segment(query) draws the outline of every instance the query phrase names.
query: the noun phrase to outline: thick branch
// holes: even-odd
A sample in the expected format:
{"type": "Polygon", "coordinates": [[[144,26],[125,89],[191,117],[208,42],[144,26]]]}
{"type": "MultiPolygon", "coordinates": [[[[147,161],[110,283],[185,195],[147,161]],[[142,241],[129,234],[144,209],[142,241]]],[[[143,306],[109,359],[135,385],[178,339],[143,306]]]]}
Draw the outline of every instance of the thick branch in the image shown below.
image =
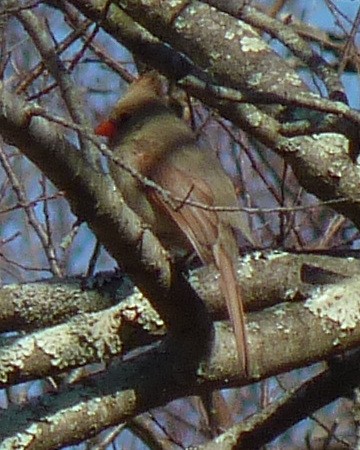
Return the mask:
{"type": "MultiPolygon", "coordinates": [[[[263,378],[320,360],[332,354],[350,349],[359,344],[360,338],[359,318],[360,300],[356,294],[359,290],[359,261],[308,255],[290,255],[283,252],[260,256],[245,257],[239,267],[239,281],[245,288],[245,297],[248,308],[252,309],[283,302],[279,305],[260,312],[247,314],[253,378],[263,378]],[[273,342],[277,342],[277,352],[273,346],[273,342]],[[305,303],[296,300],[307,299],[305,303]]],[[[156,313],[137,290],[117,306],[98,313],[77,315],[70,321],[58,326],[34,333],[7,345],[0,353],[0,378],[3,386],[45,376],[55,375],[61,371],[96,362],[103,362],[139,346],[155,341],[166,334],[166,330],[156,313]],[[19,365],[23,368],[19,374],[19,365]]],[[[211,357],[204,363],[202,379],[216,381],[222,386],[230,382],[244,384],[250,381],[239,378],[234,338],[228,326],[217,324],[218,334],[211,357]]],[[[213,315],[220,316],[225,311],[224,302],[220,300],[216,274],[204,268],[190,276],[192,285],[209,305],[213,315]]],[[[55,313],[57,303],[61,303],[58,287],[49,285],[46,291],[55,313]]],[[[14,304],[26,301],[26,291],[20,285],[18,295],[14,295],[14,304]]],[[[31,293],[36,292],[36,283],[26,287],[31,293]]],[[[40,305],[28,303],[31,310],[40,305]]],[[[8,294],[9,289],[4,287],[4,295],[8,294]]],[[[16,292],[14,285],[10,292],[16,292]]]]}
{"type": "MultiPolygon", "coordinates": [[[[229,373],[218,370],[222,378],[221,382],[214,376],[215,371],[207,378],[203,367],[199,368],[196,378],[184,360],[179,360],[177,352],[173,353],[173,349],[161,347],[135,359],[112,366],[104,375],[94,378],[90,385],[61,393],[57,397],[43,398],[35,408],[29,406],[9,408],[0,421],[0,436],[5,440],[1,443],[11,448],[17,442],[31,442],[34,448],[41,449],[55,448],[76,443],[95,435],[107,427],[120,423],[144,411],[164,404],[171,400],[189,395],[200,394],[203,390],[216,389],[224,386],[223,377],[229,373]]],[[[238,429],[230,431],[230,435],[237,435],[240,440],[245,436],[246,444],[243,448],[247,450],[253,431],[262,444],[284,428],[278,427],[271,431],[271,424],[278,416],[277,408],[293,412],[293,405],[300,400],[302,406],[298,414],[287,415],[287,427],[323,405],[346,393],[359,382],[358,360],[350,357],[344,364],[344,370],[336,371],[334,378],[331,373],[326,373],[319,381],[319,386],[327,386],[327,395],[316,389],[317,384],[308,390],[304,389],[303,394],[308,393],[309,397],[303,396],[295,397],[293,404],[291,395],[281,404],[276,404],[238,429]],[[256,425],[262,424],[261,430],[264,434],[257,435],[258,426],[254,426],[254,420],[256,425]],[[320,394],[314,398],[314,393],[320,394]]],[[[222,359],[224,348],[218,344],[218,351],[213,360],[215,367],[224,367],[222,359]]],[[[216,328],[218,342],[225,342],[227,330],[221,325],[216,328]]],[[[268,347],[274,350],[273,341],[268,341],[268,347]]],[[[228,381],[228,387],[234,386],[234,379],[228,381]]],[[[280,346],[276,352],[280,352],[284,349],[280,346]]],[[[238,365],[234,361],[234,368],[238,365]]]]}
{"type": "Polygon", "coordinates": [[[237,18],[240,18],[252,26],[270,34],[272,37],[276,38],[290,49],[296,56],[307,64],[323,81],[329,92],[330,98],[339,100],[341,99],[345,100],[346,96],[339,75],[333,67],[328,64],[324,58],[308,45],[308,42],[300,36],[293,24],[284,23],[265,14],[253,7],[242,2],[223,0],[200,0],[210,5],[237,18]]]}

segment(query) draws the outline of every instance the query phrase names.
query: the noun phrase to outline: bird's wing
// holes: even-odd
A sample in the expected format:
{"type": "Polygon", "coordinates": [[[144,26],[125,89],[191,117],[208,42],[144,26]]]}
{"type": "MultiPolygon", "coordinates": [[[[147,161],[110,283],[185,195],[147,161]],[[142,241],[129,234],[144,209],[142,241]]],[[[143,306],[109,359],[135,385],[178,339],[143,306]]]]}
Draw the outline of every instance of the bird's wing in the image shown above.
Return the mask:
{"type": "Polygon", "coordinates": [[[241,289],[238,283],[236,271],[236,261],[238,252],[236,240],[230,225],[221,221],[221,217],[218,212],[206,209],[206,205],[212,206],[214,196],[208,183],[200,178],[194,179],[187,171],[177,167],[172,167],[171,171],[159,168],[153,178],[161,187],[172,194],[172,204],[160,192],[152,190],[150,194],[155,202],[174,220],[190,242],[198,255],[205,264],[213,262],[219,271],[221,289],[226,301],[228,312],[234,328],[236,342],[242,370],[247,374],[248,368],[248,355],[245,322],[241,289]],[[195,201],[205,206],[200,208],[186,203],[190,201],[195,201]]]}
{"type": "Polygon", "coordinates": [[[199,178],[195,180],[187,171],[180,168],[174,167],[170,171],[165,168],[159,168],[152,178],[160,186],[171,194],[171,199],[167,198],[160,192],[152,189],[149,194],[162,210],[174,220],[191,244],[203,263],[207,264],[214,261],[212,248],[218,239],[219,219],[217,212],[206,210],[206,205],[211,206],[213,203],[213,196],[210,188],[207,183],[199,178]],[[197,207],[188,203],[192,201],[204,205],[204,208],[197,207]]]}

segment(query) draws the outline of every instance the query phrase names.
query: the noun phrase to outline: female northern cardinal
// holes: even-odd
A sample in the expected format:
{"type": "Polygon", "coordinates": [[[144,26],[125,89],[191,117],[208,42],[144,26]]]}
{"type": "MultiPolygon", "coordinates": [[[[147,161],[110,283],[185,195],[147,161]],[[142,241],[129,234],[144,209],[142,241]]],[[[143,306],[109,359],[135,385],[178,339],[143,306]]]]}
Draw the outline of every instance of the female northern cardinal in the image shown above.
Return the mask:
{"type": "Polygon", "coordinates": [[[250,233],[241,213],[207,209],[206,206],[232,207],[237,205],[237,198],[231,181],[212,152],[206,152],[199,148],[194,134],[184,121],[168,108],[162,95],[161,81],[154,74],[149,73],[141,77],[131,85],[127,92],[120,100],[109,117],[96,128],[96,134],[109,137],[109,146],[124,165],[136,170],[141,175],[153,181],[161,188],[170,193],[170,200],[159,190],[152,189],[114,162],[110,162],[110,169],[115,182],[121,191],[127,204],[150,226],[165,248],[174,254],[194,249],[204,264],[214,263],[220,273],[220,283],[234,329],[240,361],[244,372],[248,370],[245,324],[241,292],[236,275],[236,263],[238,255],[237,243],[232,228],[240,228],[247,238],[250,233]],[[191,201],[201,203],[202,207],[190,205],[191,201]]]}

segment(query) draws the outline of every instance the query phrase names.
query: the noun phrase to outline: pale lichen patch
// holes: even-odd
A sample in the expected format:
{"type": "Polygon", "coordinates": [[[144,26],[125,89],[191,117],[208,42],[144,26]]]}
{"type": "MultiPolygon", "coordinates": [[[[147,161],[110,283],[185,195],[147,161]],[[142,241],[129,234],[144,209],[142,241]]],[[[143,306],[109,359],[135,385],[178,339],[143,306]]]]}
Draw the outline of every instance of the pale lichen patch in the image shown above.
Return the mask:
{"type": "Polygon", "coordinates": [[[214,61],[216,61],[220,58],[222,57],[222,53],[218,51],[214,50],[209,53],[210,58],[214,61]]]}
{"type": "Polygon", "coordinates": [[[24,362],[27,357],[31,355],[34,349],[35,343],[33,338],[29,337],[23,339],[19,345],[15,348],[3,348],[0,353],[0,381],[3,383],[7,383],[9,379],[10,375],[21,370],[24,366],[24,362]]]}
{"type": "Polygon", "coordinates": [[[262,113],[255,111],[256,112],[252,112],[250,116],[249,116],[252,123],[254,127],[260,126],[262,123],[263,116],[262,113]]]}
{"type": "Polygon", "coordinates": [[[264,73],[260,72],[256,72],[252,74],[248,77],[247,84],[249,87],[255,87],[260,86],[263,81],[264,75],[264,73]]]}
{"type": "MultiPolygon", "coordinates": [[[[88,349],[83,346],[67,345],[68,342],[71,335],[71,327],[66,327],[63,336],[60,337],[58,333],[51,334],[51,330],[46,330],[36,337],[36,346],[46,355],[47,355],[52,366],[60,369],[64,369],[70,366],[86,364],[89,354],[88,349]]],[[[62,330],[64,330],[63,326],[62,330]]]]}
{"type": "Polygon", "coordinates": [[[196,15],[198,12],[198,10],[195,5],[190,5],[189,7],[188,5],[187,11],[189,15],[196,15]]]}
{"type": "Polygon", "coordinates": [[[287,252],[284,252],[279,250],[275,250],[265,254],[266,259],[270,261],[273,260],[286,257],[289,255],[287,252]]]}
{"type": "Polygon", "coordinates": [[[295,71],[290,71],[292,72],[287,72],[284,77],[288,82],[294,86],[300,86],[302,85],[302,81],[295,71]]]}
{"type": "Polygon", "coordinates": [[[305,303],[305,307],[311,311],[315,315],[322,319],[327,319],[340,325],[340,330],[352,330],[360,323],[360,278],[356,280],[352,279],[329,287],[316,289],[313,294],[305,303]]]}
{"type": "Polygon", "coordinates": [[[241,276],[249,279],[253,277],[254,275],[254,269],[252,265],[243,261],[241,261],[240,266],[238,266],[237,270],[237,274],[240,274],[241,276]]]}
{"type": "Polygon", "coordinates": [[[317,140],[318,147],[321,146],[320,150],[322,149],[328,153],[333,154],[338,154],[347,153],[349,146],[349,142],[347,138],[343,135],[338,133],[323,133],[319,134],[314,134],[308,137],[309,141],[317,140]]]}
{"type": "Polygon", "coordinates": [[[281,319],[285,317],[286,317],[286,311],[284,309],[280,308],[276,308],[274,311],[274,315],[278,317],[277,318],[281,319]]]}
{"type": "MultiPolygon", "coordinates": [[[[249,35],[255,36],[259,36],[259,35],[252,26],[246,23],[247,22],[240,21],[242,22],[238,22],[238,30],[242,30],[241,31],[242,33],[246,33],[245,32],[249,35]]],[[[238,32],[239,35],[239,31],[238,32]]]]}
{"type": "Polygon", "coordinates": [[[1,446],[2,450],[13,450],[29,448],[31,444],[31,443],[34,439],[34,436],[25,432],[21,433],[18,433],[18,435],[14,437],[11,437],[2,441],[1,446]]]}
{"type": "Polygon", "coordinates": [[[247,324],[247,328],[250,330],[255,331],[253,332],[259,331],[261,330],[260,326],[257,322],[253,321],[249,321],[247,324]]]}
{"type": "Polygon", "coordinates": [[[327,172],[330,177],[334,178],[338,178],[340,179],[342,177],[344,169],[346,169],[345,165],[340,161],[334,161],[332,165],[329,167],[327,172]]]}
{"type": "Polygon", "coordinates": [[[290,288],[286,290],[284,294],[284,299],[288,301],[293,300],[296,296],[298,292],[298,290],[296,289],[290,288]]]}
{"type": "Polygon", "coordinates": [[[263,256],[263,253],[259,251],[255,251],[247,254],[242,258],[245,264],[250,263],[254,260],[254,261],[261,260],[263,256]]]}
{"type": "Polygon", "coordinates": [[[189,282],[193,287],[196,290],[200,289],[202,287],[199,279],[198,272],[195,270],[189,270],[188,273],[188,280],[189,282]]]}
{"type": "Polygon", "coordinates": [[[182,0],[168,0],[168,5],[169,7],[176,8],[183,5],[184,1],[182,0]]]}
{"type": "MultiPolygon", "coordinates": [[[[102,361],[108,359],[111,355],[115,355],[120,353],[122,348],[122,343],[120,337],[117,332],[121,324],[121,321],[119,321],[117,315],[109,313],[100,316],[98,321],[95,322],[91,331],[91,337],[93,340],[93,346],[96,350],[97,357],[102,361]]],[[[89,342],[90,340],[90,333],[89,335],[89,342]]]]}
{"type": "Polygon", "coordinates": [[[133,294],[126,300],[121,307],[121,316],[125,321],[135,323],[141,326],[145,330],[150,331],[154,334],[155,329],[162,330],[164,326],[164,322],[158,314],[152,307],[150,303],[136,287],[133,294]]]}
{"type": "Polygon", "coordinates": [[[179,19],[178,17],[174,23],[174,28],[178,30],[182,30],[186,28],[188,25],[186,21],[183,17],[180,16],[179,19]]]}
{"type": "Polygon", "coordinates": [[[227,40],[233,40],[235,38],[236,34],[233,30],[229,30],[225,32],[224,38],[227,40]]]}
{"type": "Polygon", "coordinates": [[[268,48],[267,44],[263,40],[256,36],[253,37],[245,36],[240,39],[240,43],[242,51],[245,52],[258,52],[267,50],[268,48]]]}

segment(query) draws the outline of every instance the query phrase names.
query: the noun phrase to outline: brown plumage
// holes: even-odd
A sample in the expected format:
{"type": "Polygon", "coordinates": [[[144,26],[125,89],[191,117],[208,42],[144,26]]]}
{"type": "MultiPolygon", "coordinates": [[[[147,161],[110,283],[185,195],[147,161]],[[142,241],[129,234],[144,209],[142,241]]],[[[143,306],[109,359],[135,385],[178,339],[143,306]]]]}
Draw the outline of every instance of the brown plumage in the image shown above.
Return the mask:
{"type": "Polygon", "coordinates": [[[178,118],[172,110],[167,107],[161,92],[161,84],[153,74],[147,74],[133,83],[115,107],[109,118],[97,127],[96,132],[109,138],[109,145],[116,157],[142,175],[152,180],[163,189],[170,192],[173,199],[168,202],[159,191],[147,187],[114,162],[110,163],[110,169],[115,182],[122,192],[127,203],[150,226],[165,248],[174,254],[194,249],[204,264],[214,263],[220,274],[220,284],[234,329],[241,367],[246,373],[248,369],[245,323],[241,291],[236,274],[236,262],[238,255],[237,243],[232,228],[239,228],[248,239],[251,232],[241,212],[212,211],[190,205],[186,201],[195,201],[204,205],[228,207],[237,205],[237,198],[231,181],[224,171],[213,152],[200,149],[193,132],[182,119],[178,118]]]}

